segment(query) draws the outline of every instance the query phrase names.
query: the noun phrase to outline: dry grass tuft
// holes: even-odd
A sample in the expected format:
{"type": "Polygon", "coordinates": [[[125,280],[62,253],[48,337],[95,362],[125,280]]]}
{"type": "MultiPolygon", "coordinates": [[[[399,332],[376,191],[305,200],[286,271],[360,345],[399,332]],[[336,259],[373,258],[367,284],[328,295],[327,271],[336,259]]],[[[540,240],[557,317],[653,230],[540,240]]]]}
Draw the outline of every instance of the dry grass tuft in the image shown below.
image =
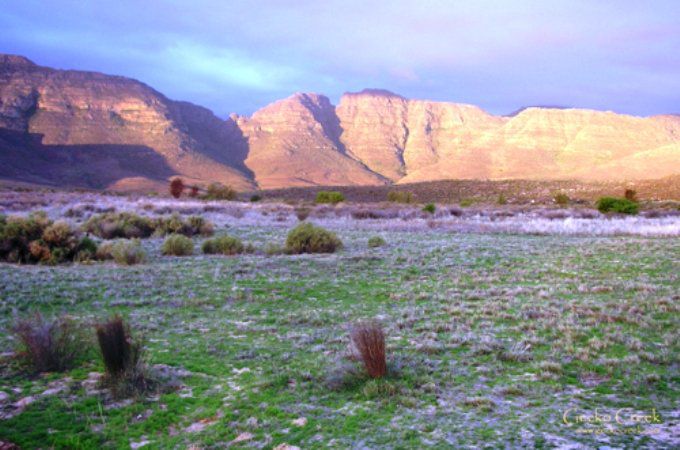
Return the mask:
{"type": "Polygon", "coordinates": [[[351,339],[358,351],[365,367],[368,373],[371,378],[380,378],[385,376],[387,372],[385,345],[385,336],[381,326],[375,322],[364,322],[354,325],[350,333],[351,339]]]}

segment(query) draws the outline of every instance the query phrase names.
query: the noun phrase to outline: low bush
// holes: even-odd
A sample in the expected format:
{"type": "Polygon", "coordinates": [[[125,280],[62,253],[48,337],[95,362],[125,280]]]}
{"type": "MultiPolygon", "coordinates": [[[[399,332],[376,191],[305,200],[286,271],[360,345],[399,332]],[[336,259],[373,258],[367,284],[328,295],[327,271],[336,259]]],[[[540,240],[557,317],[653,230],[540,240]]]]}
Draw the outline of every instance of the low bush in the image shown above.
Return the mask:
{"type": "Polygon", "coordinates": [[[316,196],[315,202],[321,204],[323,203],[328,204],[336,204],[345,201],[345,197],[341,192],[335,191],[319,191],[316,196]]]}
{"type": "Polygon", "coordinates": [[[166,238],[161,247],[161,252],[163,255],[184,256],[192,255],[194,246],[191,239],[181,234],[172,234],[166,238]]]}
{"type": "Polygon", "coordinates": [[[206,193],[202,198],[209,200],[235,200],[238,194],[233,188],[224,185],[220,183],[212,183],[206,188],[206,193]]]}
{"type": "Polygon", "coordinates": [[[297,207],[299,208],[295,208],[295,214],[299,221],[303,221],[307,219],[309,216],[311,212],[311,208],[301,207],[297,207]]]}
{"type": "Polygon", "coordinates": [[[83,230],[103,239],[107,239],[126,238],[130,239],[135,238],[145,238],[151,236],[157,228],[155,221],[147,217],[140,216],[136,214],[127,212],[121,212],[117,213],[108,213],[93,215],[82,226],[83,230]]]}
{"type": "Polygon", "coordinates": [[[250,198],[250,202],[257,202],[261,200],[262,199],[261,195],[256,194],[252,194],[250,198]]]}
{"type": "Polygon", "coordinates": [[[36,372],[57,371],[62,371],[72,368],[77,360],[85,351],[84,339],[77,324],[70,319],[64,316],[49,320],[45,319],[41,314],[37,313],[35,315],[17,320],[12,328],[18,342],[17,355],[26,365],[36,372]]]}
{"type": "Polygon", "coordinates": [[[152,236],[164,236],[170,234],[182,234],[186,236],[202,235],[209,236],[213,234],[215,228],[211,222],[199,216],[190,216],[185,220],[177,213],[164,217],[154,219],[127,212],[101,214],[90,217],[83,226],[83,230],[103,239],[111,239],[124,238],[128,239],[145,238],[152,236]]]}
{"type": "Polygon", "coordinates": [[[638,204],[624,198],[606,197],[602,197],[597,201],[596,206],[599,211],[603,213],[609,213],[636,214],[639,212],[639,208],[638,204]]]}
{"type": "Polygon", "coordinates": [[[378,236],[374,236],[368,239],[368,247],[372,248],[379,247],[386,245],[386,242],[382,237],[378,236]]]}
{"type": "Polygon", "coordinates": [[[288,253],[296,254],[307,253],[332,253],[342,247],[342,242],[335,234],[323,228],[314,226],[309,223],[301,223],[289,232],[286,241],[286,249],[288,253]]]}
{"type": "Polygon", "coordinates": [[[146,370],[143,358],[143,341],[132,336],[129,327],[120,316],[115,316],[107,321],[96,325],[96,335],[105,369],[105,375],[104,382],[111,387],[114,395],[120,397],[144,391],[151,385],[145,374],[146,370]]]}
{"type": "Polygon", "coordinates": [[[506,196],[502,193],[501,193],[498,195],[497,202],[499,205],[505,205],[507,204],[507,200],[506,196]]]}
{"type": "Polygon", "coordinates": [[[201,247],[204,254],[213,254],[232,255],[244,253],[246,248],[241,240],[235,237],[229,236],[220,236],[215,238],[206,240],[201,247]]]}
{"type": "Polygon", "coordinates": [[[380,325],[374,322],[362,322],[353,326],[350,333],[351,340],[358,351],[365,368],[368,374],[371,378],[379,378],[384,377],[387,373],[385,342],[385,335],[380,325]]]}
{"type": "Polygon", "coordinates": [[[556,204],[560,206],[566,206],[570,203],[570,199],[566,194],[559,192],[554,194],[553,199],[556,204]]]}
{"type": "Polygon", "coordinates": [[[624,197],[625,199],[633,202],[637,202],[637,192],[634,190],[629,188],[624,190],[624,197]]]}
{"type": "Polygon", "coordinates": [[[411,192],[405,191],[390,191],[387,195],[387,200],[391,202],[404,203],[414,203],[414,196],[411,192]]]}
{"type": "Polygon", "coordinates": [[[430,214],[434,214],[436,211],[436,206],[432,203],[427,203],[421,210],[430,214]]]}
{"type": "Polygon", "coordinates": [[[114,243],[113,244],[110,249],[111,258],[117,263],[123,265],[133,265],[142,263],[146,261],[146,253],[141,246],[139,240],[121,240],[114,243]]]}
{"type": "Polygon", "coordinates": [[[30,263],[53,264],[71,261],[78,261],[88,259],[96,249],[96,243],[84,236],[66,221],[51,222],[44,213],[31,213],[28,217],[13,216],[0,218],[0,260],[18,263],[30,263]]]}

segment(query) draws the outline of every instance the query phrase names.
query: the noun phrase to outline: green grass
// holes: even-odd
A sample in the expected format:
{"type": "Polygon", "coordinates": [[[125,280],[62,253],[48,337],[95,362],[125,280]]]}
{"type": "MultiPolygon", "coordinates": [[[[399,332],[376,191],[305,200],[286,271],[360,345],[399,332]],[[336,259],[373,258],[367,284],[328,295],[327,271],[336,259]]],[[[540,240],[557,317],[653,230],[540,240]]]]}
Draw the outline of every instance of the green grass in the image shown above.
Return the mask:
{"type": "MultiPolygon", "coordinates": [[[[655,408],[663,417],[678,408],[677,342],[680,241],[674,239],[558,237],[427,233],[390,233],[390,245],[379,252],[366,248],[369,232],[340,232],[345,247],[336,254],[294,256],[246,254],[233,258],[199,255],[182,258],[162,257],[159,238],[142,242],[150,258],[143,265],[126,267],[105,263],[50,267],[0,265],[0,348],[12,348],[8,331],[14,311],[23,314],[36,309],[46,314],[69,313],[88,323],[115,313],[126,315],[133,328],[146,336],[150,364],[163,364],[190,371],[179,390],[119,404],[101,395],[87,395],[82,383],[90,373],[104,369],[96,358],[67,373],[28,378],[7,361],[0,368],[0,390],[9,393],[12,402],[33,394],[37,399],[20,414],[0,422],[0,437],[26,448],[127,448],[132,442],[151,441],[147,448],[222,447],[246,431],[254,437],[238,445],[273,447],[284,442],[304,448],[368,446],[401,448],[485,446],[553,447],[556,437],[591,446],[605,445],[590,435],[580,435],[560,421],[565,409],[655,408]],[[375,317],[386,327],[390,375],[386,380],[368,381],[358,363],[346,360],[349,323],[375,317]],[[531,359],[518,361],[501,354],[517,342],[528,344],[531,359]],[[65,383],[67,389],[55,395],[40,396],[49,383],[65,383]],[[543,361],[558,362],[560,369],[543,376],[543,361]],[[334,373],[349,380],[339,386],[330,383],[334,373]],[[202,421],[207,425],[199,432],[188,432],[187,428],[202,421]],[[302,416],[308,420],[303,427],[292,423],[302,416]],[[622,363],[626,357],[638,357],[639,363],[622,363]]],[[[228,232],[247,242],[284,242],[286,229],[232,227],[228,232]]],[[[614,436],[606,444],[655,446],[659,442],[639,436],[614,436]]]]}

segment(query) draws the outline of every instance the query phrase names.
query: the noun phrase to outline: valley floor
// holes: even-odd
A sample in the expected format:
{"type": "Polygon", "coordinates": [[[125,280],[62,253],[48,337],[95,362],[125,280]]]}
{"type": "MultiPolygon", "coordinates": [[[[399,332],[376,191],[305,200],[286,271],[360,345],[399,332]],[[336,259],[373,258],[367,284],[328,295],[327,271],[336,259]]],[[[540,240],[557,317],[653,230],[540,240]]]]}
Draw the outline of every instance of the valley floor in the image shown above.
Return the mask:
{"type": "MultiPolygon", "coordinates": [[[[167,257],[160,254],[161,239],[142,240],[150,259],[143,265],[125,267],[108,262],[47,267],[0,264],[0,347],[8,353],[14,344],[9,330],[14,317],[37,309],[47,315],[68,313],[87,325],[121,312],[146,340],[149,364],[176,376],[177,389],[132,400],[114,401],[95,384],[103,365],[95,356],[72,371],[28,377],[9,363],[9,352],[0,363],[0,438],[27,448],[197,448],[297,446],[301,448],[589,448],[597,447],[668,448],[680,446],[679,372],[680,286],[680,230],[677,217],[632,219],[624,224],[604,218],[544,217],[547,229],[493,228],[506,218],[469,213],[428,218],[400,210],[396,217],[358,219],[328,211],[313,210],[309,220],[335,230],[345,246],[332,255],[263,255],[167,257]],[[386,329],[390,375],[384,380],[367,380],[349,345],[348,326],[363,319],[378,319],[386,329]],[[368,237],[382,235],[387,245],[368,249],[368,237]],[[651,415],[653,410],[660,420],[635,424],[634,415],[651,415]],[[579,417],[611,415],[611,421],[579,422],[579,417]],[[623,423],[613,420],[618,410],[623,423]],[[588,226],[572,225],[589,219],[588,226]]],[[[297,222],[290,205],[241,206],[182,202],[143,200],[130,206],[126,199],[106,199],[118,208],[133,207],[139,212],[168,212],[162,208],[199,208],[218,225],[216,234],[229,233],[260,249],[266,243],[284,243],[287,230],[297,222]]],[[[33,206],[76,221],[96,200],[82,198],[33,206]]],[[[525,215],[515,221],[528,223],[525,215]]]]}

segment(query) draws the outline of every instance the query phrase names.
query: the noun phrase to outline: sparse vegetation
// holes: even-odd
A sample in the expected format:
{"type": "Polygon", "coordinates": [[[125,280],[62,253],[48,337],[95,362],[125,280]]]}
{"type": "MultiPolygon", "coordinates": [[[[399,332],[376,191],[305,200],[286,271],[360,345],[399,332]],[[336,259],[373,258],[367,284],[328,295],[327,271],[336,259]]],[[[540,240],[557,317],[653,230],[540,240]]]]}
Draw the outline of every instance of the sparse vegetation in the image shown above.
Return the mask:
{"type": "Polygon", "coordinates": [[[498,205],[505,205],[507,204],[507,200],[506,196],[502,193],[501,193],[498,195],[497,202],[498,205]]]}
{"type": "Polygon", "coordinates": [[[226,235],[207,240],[203,243],[202,248],[203,253],[208,254],[212,254],[233,255],[243,253],[246,248],[241,240],[235,237],[226,235]]]}
{"type": "Polygon", "coordinates": [[[226,186],[220,183],[212,183],[207,187],[206,194],[202,197],[207,200],[225,200],[232,201],[237,198],[238,194],[234,189],[229,186],[226,186]]]}
{"type": "Polygon", "coordinates": [[[391,202],[402,203],[410,204],[414,202],[414,197],[413,193],[406,191],[390,191],[387,195],[387,200],[391,202]]]}
{"type": "Polygon", "coordinates": [[[368,247],[372,248],[379,247],[386,245],[386,242],[382,237],[378,236],[373,236],[368,239],[368,247]]]}
{"type": "Polygon", "coordinates": [[[371,378],[382,378],[387,374],[387,370],[385,344],[385,337],[381,326],[375,322],[360,322],[353,326],[350,334],[352,342],[358,351],[365,368],[368,374],[371,378]]]}
{"type": "Polygon", "coordinates": [[[145,262],[147,257],[146,253],[141,246],[141,243],[137,239],[133,240],[121,240],[112,244],[110,248],[110,258],[106,256],[102,259],[113,259],[117,263],[123,265],[133,265],[145,262]]]}
{"type": "Polygon", "coordinates": [[[602,197],[597,202],[596,206],[599,211],[603,213],[637,214],[639,210],[638,204],[624,198],[606,197],[602,197]]]}
{"type": "Polygon", "coordinates": [[[286,251],[293,254],[310,253],[333,253],[342,246],[341,240],[333,233],[323,228],[315,226],[309,223],[301,223],[290,231],[286,240],[286,251]]]}
{"type": "Polygon", "coordinates": [[[188,256],[193,254],[194,245],[191,239],[181,234],[170,234],[164,241],[161,247],[161,252],[163,255],[180,256],[188,256]]]}
{"type": "Polygon", "coordinates": [[[16,355],[24,364],[35,372],[62,371],[72,368],[78,358],[84,354],[86,346],[82,335],[79,331],[78,326],[71,318],[63,316],[52,319],[45,319],[39,312],[33,315],[19,319],[15,323],[12,328],[18,344],[16,355]]]}
{"type": "Polygon", "coordinates": [[[91,216],[83,226],[83,230],[103,239],[109,239],[124,238],[128,239],[141,238],[147,238],[153,235],[160,236],[171,234],[182,234],[189,237],[197,235],[209,236],[213,234],[214,228],[212,223],[199,216],[190,216],[185,220],[177,213],[167,216],[154,219],[126,212],[108,213],[91,216]]]}

